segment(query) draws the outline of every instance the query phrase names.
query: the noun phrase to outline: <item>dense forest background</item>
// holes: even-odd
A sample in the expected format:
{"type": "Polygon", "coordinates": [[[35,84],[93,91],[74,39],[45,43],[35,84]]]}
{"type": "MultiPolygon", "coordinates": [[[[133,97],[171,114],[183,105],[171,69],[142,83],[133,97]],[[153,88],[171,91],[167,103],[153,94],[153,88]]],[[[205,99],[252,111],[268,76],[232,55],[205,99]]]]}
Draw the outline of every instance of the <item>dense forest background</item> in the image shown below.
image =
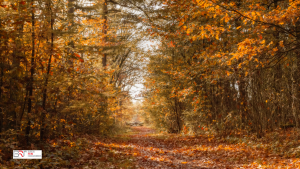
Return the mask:
{"type": "Polygon", "coordinates": [[[204,129],[213,131],[226,136],[232,134],[245,133],[254,133],[261,138],[266,132],[289,127],[299,127],[299,113],[300,107],[299,96],[299,40],[300,36],[299,5],[300,1],[259,0],[209,1],[176,1],[163,1],[159,10],[149,18],[153,26],[148,32],[161,43],[155,53],[149,56],[148,74],[146,78],[147,96],[144,103],[158,127],[168,128],[170,132],[178,132],[185,130],[196,132],[200,132],[204,129]]]}
{"type": "Polygon", "coordinates": [[[0,14],[1,29],[0,100],[0,126],[1,138],[18,140],[24,145],[48,139],[72,137],[76,133],[85,133],[105,135],[116,132],[126,117],[126,110],[121,111],[121,106],[123,110],[131,101],[128,94],[130,87],[139,79],[138,71],[142,62],[138,57],[137,43],[141,38],[139,29],[134,29],[139,21],[129,12],[132,5],[122,4],[129,7],[125,13],[113,3],[98,1],[55,0],[39,1],[34,0],[28,1],[13,0],[11,1],[1,1],[0,14]]]}
{"type": "Polygon", "coordinates": [[[300,0],[148,0],[1,0],[0,15],[0,130],[3,147],[13,143],[24,147],[60,138],[69,139],[84,133],[104,136],[115,134],[125,126],[125,122],[130,120],[135,113],[141,114],[147,123],[172,133],[185,133],[196,134],[206,130],[226,136],[234,134],[249,133],[261,138],[268,132],[282,128],[299,127],[300,95],[300,19],[300,0]],[[137,83],[143,84],[142,100],[137,107],[133,105],[129,91],[137,83]]]}

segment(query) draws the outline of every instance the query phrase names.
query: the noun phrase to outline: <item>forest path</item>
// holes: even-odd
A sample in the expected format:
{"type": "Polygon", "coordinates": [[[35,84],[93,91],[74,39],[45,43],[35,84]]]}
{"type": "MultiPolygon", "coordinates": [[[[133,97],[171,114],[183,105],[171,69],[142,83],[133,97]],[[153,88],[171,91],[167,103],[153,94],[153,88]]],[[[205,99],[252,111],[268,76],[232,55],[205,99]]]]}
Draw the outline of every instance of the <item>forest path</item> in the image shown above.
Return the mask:
{"type": "Polygon", "coordinates": [[[187,169],[200,168],[204,169],[225,168],[275,168],[285,166],[292,168],[299,167],[299,159],[296,164],[295,159],[284,159],[276,155],[272,155],[262,149],[254,148],[241,144],[229,144],[224,142],[218,141],[214,138],[210,136],[203,136],[191,137],[172,134],[158,134],[153,129],[146,127],[132,127],[132,133],[115,139],[109,139],[102,143],[97,143],[103,146],[108,147],[115,153],[125,154],[133,156],[132,162],[133,168],[189,168],[187,169]]]}

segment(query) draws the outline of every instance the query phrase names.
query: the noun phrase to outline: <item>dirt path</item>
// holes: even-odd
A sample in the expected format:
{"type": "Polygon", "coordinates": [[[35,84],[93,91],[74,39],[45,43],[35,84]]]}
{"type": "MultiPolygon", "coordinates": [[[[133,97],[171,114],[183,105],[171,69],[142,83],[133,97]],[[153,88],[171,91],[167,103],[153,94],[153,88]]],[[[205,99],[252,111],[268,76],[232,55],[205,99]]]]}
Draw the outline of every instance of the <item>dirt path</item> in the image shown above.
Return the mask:
{"type": "Polygon", "coordinates": [[[166,137],[162,136],[154,136],[148,135],[155,133],[155,131],[145,127],[133,127],[132,130],[138,133],[132,136],[130,142],[134,147],[136,151],[137,164],[136,167],[141,168],[213,168],[211,167],[206,167],[200,164],[206,160],[203,158],[198,158],[197,162],[196,157],[191,157],[190,155],[183,152],[185,144],[180,140],[167,139],[166,137]],[[201,163],[198,162],[202,161],[201,163]]]}
{"type": "Polygon", "coordinates": [[[261,149],[252,148],[245,145],[227,144],[221,142],[217,142],[212,138],[207,136],[191,137],[181,137],[177,135],[154,135],[155,131],[146,127],[132,127],[133,134],[123,138],[124,139],[108,140],[96,144],[111,148],[116,153],[131,155],[134,157],[133,164],[136,165],[132,168],[194,168],[198,169],[237,168],[276,168],[279,166],[285,166],[288,168],[298,168],[300,163],[298,159],[284,159],[278,156],[269,154],[261,149]]]}

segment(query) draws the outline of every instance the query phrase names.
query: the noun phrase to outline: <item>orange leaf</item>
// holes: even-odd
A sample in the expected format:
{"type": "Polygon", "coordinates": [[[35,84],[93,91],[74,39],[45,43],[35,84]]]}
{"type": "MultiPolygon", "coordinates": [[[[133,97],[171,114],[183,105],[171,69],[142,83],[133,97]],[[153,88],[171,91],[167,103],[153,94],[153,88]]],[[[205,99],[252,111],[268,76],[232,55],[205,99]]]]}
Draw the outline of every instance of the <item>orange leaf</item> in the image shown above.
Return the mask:
{"type": "Polygon", "coordinates": [[[174,41],[171,41],[168,46],[171,47],[175,47],[174,43],[172,42],[174,41]]]}
{"type": "Polygon", "coordinates": [[[73,54],[77,57],[80,57],[80,55],[76,53],[73,54]]]}

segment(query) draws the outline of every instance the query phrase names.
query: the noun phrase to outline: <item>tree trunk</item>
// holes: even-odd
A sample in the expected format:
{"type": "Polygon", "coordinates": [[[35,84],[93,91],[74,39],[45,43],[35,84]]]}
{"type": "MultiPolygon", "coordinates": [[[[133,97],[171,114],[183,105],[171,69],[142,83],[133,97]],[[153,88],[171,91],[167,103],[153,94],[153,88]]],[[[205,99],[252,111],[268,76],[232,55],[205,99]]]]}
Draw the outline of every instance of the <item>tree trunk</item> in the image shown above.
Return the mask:
{"type": "Polygon", "coordinates": [[[54,20],[51,7],[51,1],[49,1],[49,11],[50,15],[51,33],[51,39],[50,54],[49,61],[48,59],[47,72],[44,86],[43,93],[43,99],[42,106],[43,110],[41,118],[41,125],[40,136],[40,140],[43,140],[44,138],[44,136],[46,125],[45,123],[46,111],[47,113],[46,108],[47,90],[48,82],[49,77],[51,68],[51,60],[53,55],[53,51],[54,35],[53,28],[54,20]]]}
{"type": "Polygon", "coordinates": [[[34,72],[34,64],[35,58],[34,60],[35,52],[35,29],[34,31],[35,25],[35,21],[34,8],[33,6],[34,0],[31,1],[32,9],[32,29],[31,27],[32,35],[32,53],[31,58],[30,77],[28,87],[29,92],[28,105],[28,109],[27,111],[28,115],[28,119],[25,136],[27,145],[29,142],[30,124],[31,124],[30,119],[32,106],[33,88],[33,84],[34,78],[33,80],[34,72]]]}
{"type": "MultiPolygon", "coordinates": [[[[300,54],[300,50],[298,49],[296,49],[295,54],[292,71],[292,110],[296,126],[298,128],[300,127],[299,124],[299,110],[300,106],[299,102],[300,96],[299,86],[300,80],[299,78],[300,64],[299,58],[300,54]]],[[[298,45],[300,42],[300,21],[298,20],[296,24],[296,41],[298,45]]],[[[298,9],[300,6],[300,5],[298,5],[298,9]]]]}
{"type": "MultiPolygon", "coordinates": [[[[107,0],[104,0],[103,5],[103,20],[104,18],[103,29],[104,38],[103,40],[104,44],[108,43],[107,42],[107,33],[108,25],[108,21],[107,20],[108,18],[107,14],[108,16],[107,0]]],[[[107,62],[107,54],[105,53],[103,54],[102,63],[104,70],[106,70],[107,62]]],[[[107,45],[103,45],[105,46],[107,45]]]]}

